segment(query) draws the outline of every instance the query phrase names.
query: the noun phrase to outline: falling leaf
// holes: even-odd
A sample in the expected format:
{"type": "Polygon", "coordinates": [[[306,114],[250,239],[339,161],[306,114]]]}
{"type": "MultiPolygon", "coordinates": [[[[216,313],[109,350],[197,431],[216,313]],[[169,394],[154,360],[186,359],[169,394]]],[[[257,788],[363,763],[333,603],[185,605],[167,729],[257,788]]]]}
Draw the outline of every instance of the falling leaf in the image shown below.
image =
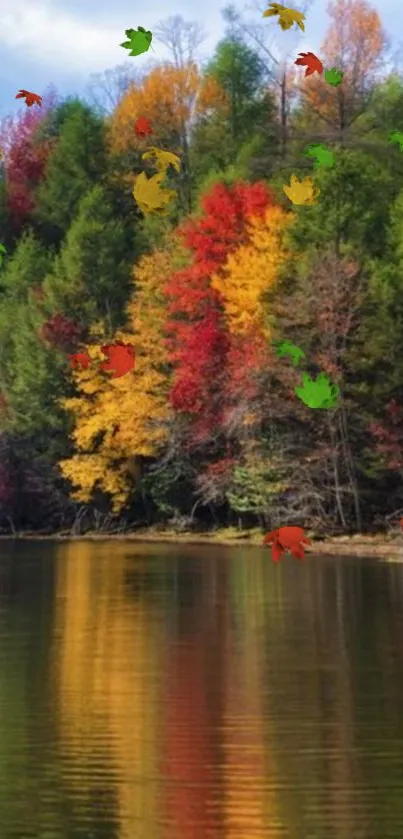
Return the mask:
{"type": "Polygon", "coordinates": [[[138,136],[143,138],[152,133],[152,129],[151,124],[147,118],[142,115],[136,122],[134,127],[137,135],[138,136]]]}
{"type": "Polygon", "coordinates": [[[21,89],[15,97],[17,99],[25,98],[26,104],[30,108],[34,103],[42,107],[42,97],[32,92],[26,91],[28,90],[21,89]]]}
{"type": "Polygon", "coordinates": [[[295,204],[300,205],[312,205],[316,203],[315,199],[320,193],[319,189],[313,186],[311,178],[307,177],[303,181],[299,182],[295,175],[291,175],[291,182],[290,186],[283,186],[283,189],[288,198],[295,204]]]}
{"type": "Polygon", "coordinates": [[[159,149],[153,146],[151,146],[142,156],[142,160],[152,160],[159,172],[165,172],[171,164],[179,174],[181,162],[178,156],[171,152],[159,149]]]}
{"type": "Polygon", "coordinates": [[[328,377],[325,373],[320,373],[315,381],[307,373],[303,373],[302,380],[302,387],[296,387],[295,392],[299,397],[308,407],[325,409],[332,408],[336,406],[340,390],[337,385],[332,385],[328,377]]]}
{"type": "Polygon", "coordinates": [[[130,28],[124,31],[128,39],[128,40],[119,45],[129,51],[129,56],[136,56],[148,51],[150,47],[152,39],[152,35],[151,31],[147,30],[140,26],[136,29],[130,28]]]}
{"type": "Polygon", "coordinates": [[[84,369],[84,370],[88,369],[91,359],[87,352],[82,352],[80,353],[72,354],[68,356],[70,360],[72,369],[84,369]]]}
{"type": "Polygon", "coordinates": [[[148,179],[145,173],[143,172],[136,177],[133,195],[140,208],[143,213],[152,213],[166,214],[168,211],[167,206],[175,196],[175,190],[161,189],[160,186],[165,176],[165,172],[160,172],[148,179]]]}
{"type": "Polygon", "coordinates": [[[323,74],[323,64],[316,55],[311,52],[306,53],[299,53],[300,57],[295,61],[295,65],[306,66],[305,77],[309,76],[316,72],[319,74],[323,74]]]}
{"type": "Polygon", "coordinates": [[[335,159],[333,152],[332,152],[323,145],[319,144],[313,144],[308,147],[305,154],[316,159],[314,163],[314,169],[318,169],[322,166],[330,167],[334,165],[335,159]]]}
{"type": "Polygon", "coordinates": [[[325,74],[324,74],[326,82],[332,86],[336,86],[340,85],[343,80],[344,72],[336,68],[332,68],[328,70],[325,70],[325,74]]]}
{"type": "Polygon", "coordinates": [[[277,563],[287,550],[294,558],[302,560],[305,556],[305,546],[312,545],[311,539],[305,537],[304,528],[296,526],[286,526],[270,532],[266,535],[263,541],[263,545],[272,544],[272,560],[277,563]]]}
{"type": "Polygon", "coordinates": [[[305,358],[305,354],[303,350],[296,345],[291,342],[287,341],[281,341],[277,346],[277,356],[281,357],[287,355],[291,356],[293,365],[297,366],[301,358],[305,358]]]}
{"type": "Polygon", "coordinates": [[[7,253],[6,247],[1,243],[0,244],[0,266],[2,265],[3,261],[3,254],[7,253]]]}
{"type": "Polygon", "coordinates": [[[396,143],[400,146],[400,151],[403,151],[403,132],[399,132],[393,131],[389,134],[388,139],[389,143],[396,143]]]}
{"type": "Polygon", "coordinates": [[[263,13],[263,17],[269,17],[277,15],[279,16],[278,22],[283,31],[291,28],[294,23],[303,31],[305,31],[305,26],[303,22],[306,18],[304,14],[293,9],[285,7],[280,4],[274,2],[269,4],[268,9],[263,13]]]}
{"type": "Polygon", "coordinates": [[[132,370],[134,366],[135,352],[133,345],[118,341],[114,343],[102,346],[101,350],[108,359],[100,364],[100,368],[106,372],[114,372],[111,378],[114,379],[122,377],[132,370]]]}

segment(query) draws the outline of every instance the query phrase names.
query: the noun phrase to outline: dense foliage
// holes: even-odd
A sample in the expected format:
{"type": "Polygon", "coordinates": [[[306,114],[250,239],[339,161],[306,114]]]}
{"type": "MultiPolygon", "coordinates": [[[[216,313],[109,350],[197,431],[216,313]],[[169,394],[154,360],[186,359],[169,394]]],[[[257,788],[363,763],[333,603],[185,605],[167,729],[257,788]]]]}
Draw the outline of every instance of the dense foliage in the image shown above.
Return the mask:
{"type": "Polygon", "coordinates": [[[378,15],[365,0],[337,0],[329,5],[330,26],[320,57],[345,71],[347,83],[332,89],[318,77],[268,71],[269,54],[232,12],[230,32],[202,70],[193,59],[159,66],[121,92],[118,102],[106,117],[79,99],[49,102],[1,125],[0,239],[7,247],[0,273],[0,528],[11,530],[28,528],[56,530],[80,522],[114,522],[117,527],[149,522],[192,520],[208,526],[238,522],[275,528],[285,523],[304,525],[319,533],[372,530],[403,508],[403,250],[403,161],[399,148],[388,143],[389,131],[403,131],[403,79],[387,73],[384,37],[378,15]],[[176,207],[164,218],[143,217],[132,197],[133,180],[149,141],[136,135],[134,124],[143,115],[153,125],[152,143],[180,155],[182,163],[176,207]],[[308,373],[326,372],[341,388],[342,399],[336,411],[311,410],[293,395],[301,372],[274,351],[273,340],[288,339],[304,349],[308,373]],[[68,354],[86,350],[95,363],[106,340],[131,341],[137,350],[134,371],[113,380],[94,363],[85,370],[71,370],[68,354]],[[291,176],[313,176],[321,194],[313,207],[292,207],[281,189],[291,176]],[[303,149],[314,140],[327,143],[336,154],[333,168],[314,169],[303,149]]]}

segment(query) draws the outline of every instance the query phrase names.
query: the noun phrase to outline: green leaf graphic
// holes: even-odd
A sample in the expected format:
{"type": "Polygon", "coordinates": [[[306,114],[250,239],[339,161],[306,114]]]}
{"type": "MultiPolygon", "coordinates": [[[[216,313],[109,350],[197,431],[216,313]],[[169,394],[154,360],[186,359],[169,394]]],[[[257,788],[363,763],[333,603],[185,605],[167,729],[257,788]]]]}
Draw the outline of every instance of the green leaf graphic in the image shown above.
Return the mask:
{"type": "Polygon", "coordinates": [[[125,34],[129,40],[128,40],[119,45],[128,50],[130,56],[136,56],[148,51],[150,47],[152,39],[152,35],[151,31],[147,30],[140,26],[136,30],[132,28],[125,30],[125,34]]]}
{"type": "Polygon", "coordinates": [[[316,158],[314,164],[314,169],[318,169],[322,166],[331,167],[333,166],[335,161],[335,157],[333,153],[328,148],[321,144],[313,144],[308,147],[305,153],[306,155],[311,157],[316,158]]]}
{"type": "Polygon", "coordinates": [[[316,409],[318,408],[327,409],[335,407],[337,403],[340,390],[337,385],[332,385],[328,377],[325,373],[320,373],[315,381],[307,373],[303,373],[302,380],[302,387],[295,388],[295,393],[308,407],[316,409]]]}
{"type": "Polygon", "coordinates": [[[286,355],[290,355],[294,366],[297,366],[301,358],[305,358],[305,354],[303,350],[296,345],[288,341],[276,342],[277,349],[276,356],[281,357],[286,355]]]}
{"type": "Polygon", "coordinates": [[[332,68],[325,71],[324,75],[327,83],[333,86],[339,86],[343,80],[344,72],[336,68],[332,68]]]}
{"type": "Polygon", "coordinates": [[[400,149],[400,151],[403,151],[403,133],[401,132],[393,131],[388,135],[388,139],[389,143],[395,143],[399,145],[400,149]]]}

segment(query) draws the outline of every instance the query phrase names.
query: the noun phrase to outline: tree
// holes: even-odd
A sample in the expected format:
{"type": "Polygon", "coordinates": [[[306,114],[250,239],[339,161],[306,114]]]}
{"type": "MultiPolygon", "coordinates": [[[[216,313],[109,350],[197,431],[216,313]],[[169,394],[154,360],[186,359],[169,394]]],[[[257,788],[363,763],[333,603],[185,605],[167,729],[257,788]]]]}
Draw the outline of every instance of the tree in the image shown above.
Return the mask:
{"type": "MultiPolygon", "coordinates": [[[[277,135],[281,160],[285,160],[288,150],[290,106],[296,93],[294,68],[290,70],[288,57],[296,52],[297,38],[295,31],[277,33],[277,41],[273,37],[273,31],[272,24],[264,22],[245,21],[241,14],[230,4],[223,11],[223,15],[228,27],[230,36],[236,36],[242,40],[247,39],[253,43],[259,57],[265,78],[274,94],[278,105],[277,135]],[[267,42],[270,37],[270,47],[267,42]]],[[[262,6],[257,7],[261,17],[267,5],[262,6]]],[[[308,0],[301,11],[306,12],[309,4],[308,0]]]]}
{"type": "Polygon", "coordinates": [[[274,130],[270,133],[270,125],[274,110],[274,103],[264,86],[264,76],[261,62],[257,54],[238,38],[232,37],[220,42],[213,57],[204,70],[206,78],[210,77],[218,83],[226,96],[225,102],[219,101],[218,106],[199,119],[194,127],[191,142],[191,160],[199,178],[213,169],[223,170],[247,149],[249,159],[253,157],[253,153],[257,147],[261,153],[274,149],[274,130]]]}
{"type": "Polygon", "coordinates": [[[317,204],[307,209],[307,213],[295,212],[296,223],[292,229],[293,240],[296,247],[303,250],[322,248],[331,243],[339,256],[348,251],[361,259],[366,259],[370,256],[381,256],[386,246],[387,225],[390,201],[395,197],[397,184],[389,167],[369,153],[357,150],[338,148],[335,154],[335,165],[328,169],[323,168],[313,173],[315,184],[321,191],[317,204]]]}
{"type": "Polygon", "coordinates": [[[230,252],[224,265],[220,267],[219,273],[211,278],[211,287],[219,292],[223,305],[230,334],[251,336],[261,332],[267,339],[271,338],[267,322],[267,308],[264,302],[264,296],[276,282],[280,267],[288,255],[284,247],[283,234],[292,217],[281,208],[270,206],[263,216],[253,217],[249,222],[248,238],[247,243],[230,252]]]}
{"type": "Polygon", "coordinates": [[[231,188],[219,183],[202,200],[203,211],[199,218],[187,221],[178,232],[192,255],[192,263],[175,273],[165,287],[168,303],[169,318],[166,325],[170,361],[174,367],[174,378],[170,398],[175,411],[187,415],[192,444],[214,440],[219,436],[225,407],[222,393],[226,391],[227,364],[226,359],[229,347],[229,337],[220,296],[211,285],[211,278],[225,262],[229,253],[247,240],[250,218],[263,216],[272,199],[269,191],[262,182],[252,185],[239,183],[231,188]]]}
{"type": "Polygon", "coordinates": [[[206,38],[206,33],[199,23],[195,22],[186,21],[179,15],[174,15],[163,21],[159,21],[153,28],[153,37],[165,45],[169,50],[172,55],[174,65],[176,69],[182,69],[196,60],[198,48],[206,38]]]}
{"type": "Polygon", "coordinates": [[[125,219],[117,218],[104,187],[96,185],[82,198],[77,210],[77,215],[68,232],[63,246],[43,284],[49,315],[58,312],[87,327],[95,321],[102,320],[111,333],[121,324],[130,289],[130,266],[134,253],[133,233],[129,235],[125,219]]]}
{"type": "MultiPolygon", "coordinates": [[[[72,436],[75,446],[75,454],[59,464],[63,475],[75,485],[75,498],[88,502],[97,488],[111,496],[114,511],[119,511],[128,503],[136,486],[133,481],[133,468],[138,460],[156,456],[167,437],[167,425],[170,414],[168,401],[169,377],[166,352],[162,338],[165,309],[163,282],[172,270],[172,254],[168,251],[158,251],[149,256],[143,256],[133,273],[137,293],[128,307],[129,332],[116,332],[115,338],[134,343],[136,354],[134,372],[115,380],[98,373],[95,368],[73,374],[79,396],[63,401],[63,406],[72,413],[75,425],[72,436]]],[[[87,349],[94,361],[102,358],[98,344],[90,343],[87,349]]]]}
{"type": "MultiPolygon", "coordinates": [[[[217,102],[223,94],[218,85],[211,79],[202,79],[195,62],[177,68],[168,62],[156,68],[145,78],[140,86],[132,85],[117,107],[109,122],[109,140],[112,153],[125,156],[132,169],[134,165],[143,166],[140,156],[145,149],[143,141],[137,137],[134,128],[134,123],[141,115],[149,119],[153,127],[153,145],[166,148],[180,156],[182,163],[179,181],[181,199],[183,210],[188,212],[191,208],[191,191],[192,181],[188,159],[189,134],[192,123],[198,114],[206,112],[212,103],[217,102]]],[[[129,186],[133,186],[133,176],[129,179],[129,186]]]]}
{"type": "Polygon", "coordinates": [[[301,87],[307,109],[314,112],[339,141],[346,142],[351,133],[351,127],[357,119],[368,107],[374,84],[385,54],[386,40],[377,11],[365,0],[334,0],[327,5],[331,23],[320,51],[321,59],[326,67],[336,67],[345,73],[342,84],[335,88],[323,83],[323,79],[316,75],[302,80],[301,87]]]}
{"type": "Polygon", "coordinates": [[[104,128],[102,120],[92,112],[90,108],[82,104],[74,103],[70,113],[61,124],[60,133],[48,161],[45,179],[36,192],[37,207],[35,213],[35,217],[43,233],[49,240],[59,244],[66,233],[76,214],[80,200],[96,183],[101,183],[105,175],[107,164],[106,148],[104,142],[104,128]]]}
{"type": "Polygon", "coordinates": [[[132,82],[140,83],[141,77],[141,71],[138,70],[133,63],[126,62],[111,69],[108,69],[101,73],[91,74],[88,89],[88,96],[91,105],[93,105],[100,114],[105,115],[110,114],[117,106],[132,82]]]}
{"type": "Polygon", "coordinates": [[[52,148],[51,141],[38,137],[38,129],[46,118],[49,105],[45,103],[41,109],[30,110],[26,109],[16,117],[3,120],[0,132],[0,143],[4,156],[4,190],[6,206],[11,220],[14,235],[20,232],[22,227],[31,219],[36,203],[35,190],[43,178],[47,161],[52,148]]]}

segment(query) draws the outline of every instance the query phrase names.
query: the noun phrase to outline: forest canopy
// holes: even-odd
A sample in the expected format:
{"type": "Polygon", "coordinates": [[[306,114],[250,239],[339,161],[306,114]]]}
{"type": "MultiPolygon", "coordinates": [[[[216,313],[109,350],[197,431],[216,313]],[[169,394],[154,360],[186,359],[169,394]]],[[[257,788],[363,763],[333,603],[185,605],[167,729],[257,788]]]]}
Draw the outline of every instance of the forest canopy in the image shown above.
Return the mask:
{"type": "Polygon", "coordinates": [[[234,524],[275,528],[284,523],[302,525],[318,534],[375,530],[403,509],[403,160],[401,148],[388,140],[391,132],[403,132],[403,78],[389,70],[387,43],[379,16],[367,0],[335,0],[328,5],[328,29],[319,54],[324,65],[345,72],[343,83],[335,87],[295,66],[293,54],[280,63],[271,52],[266,24],[252,25],[232,7],[224,11],[228,32],[205,64],[197,62],[198,27],[176,18],[155,29],[171,50],[171,59],[123,79],[120,67],[93,82],[91,97],[61,99],[55,93],[43,96],[42,107],[22,108],[16,117],[5,118],[0,127],[0,239],[4,247],[0,268],[0,522],[2,532],[24,530],[56,531],[77,526],[134,527],[140,524],[190,522],[206,527],[234,524]],[[181,167],[170,167],[166,184],[177,194],[166,215],[144,215],[133,198],[133,184],[144,169],[151,178],[159,161],[143,155],[150,145],[176,155],[181,167]],[[340,390],[341,397],[334,410],[312,410],[295,396],[302,369],[275,351],[279,340],[292,342],[304,351],[304,368],[311,377],[323,372],[340,390]],[[135,365],[127,375],[115,379],[100,369],[101,346],[116,340],[135,346],[135,365]],[[310,206],[293,206],[282,189],[292,177],[313,180],[321,198],[310,206]],[[313,144],[323,144],[334,153],[332,166],[320,166],[305,151],[313,144]],[[73,369],[69,355],[86,352],[91,362],[85,369],[73,369]],[[141,117],[152,127],[151,139],[134,130],[141,117]],[[107,89],[107,106],[99,104],[107,89]]]}

